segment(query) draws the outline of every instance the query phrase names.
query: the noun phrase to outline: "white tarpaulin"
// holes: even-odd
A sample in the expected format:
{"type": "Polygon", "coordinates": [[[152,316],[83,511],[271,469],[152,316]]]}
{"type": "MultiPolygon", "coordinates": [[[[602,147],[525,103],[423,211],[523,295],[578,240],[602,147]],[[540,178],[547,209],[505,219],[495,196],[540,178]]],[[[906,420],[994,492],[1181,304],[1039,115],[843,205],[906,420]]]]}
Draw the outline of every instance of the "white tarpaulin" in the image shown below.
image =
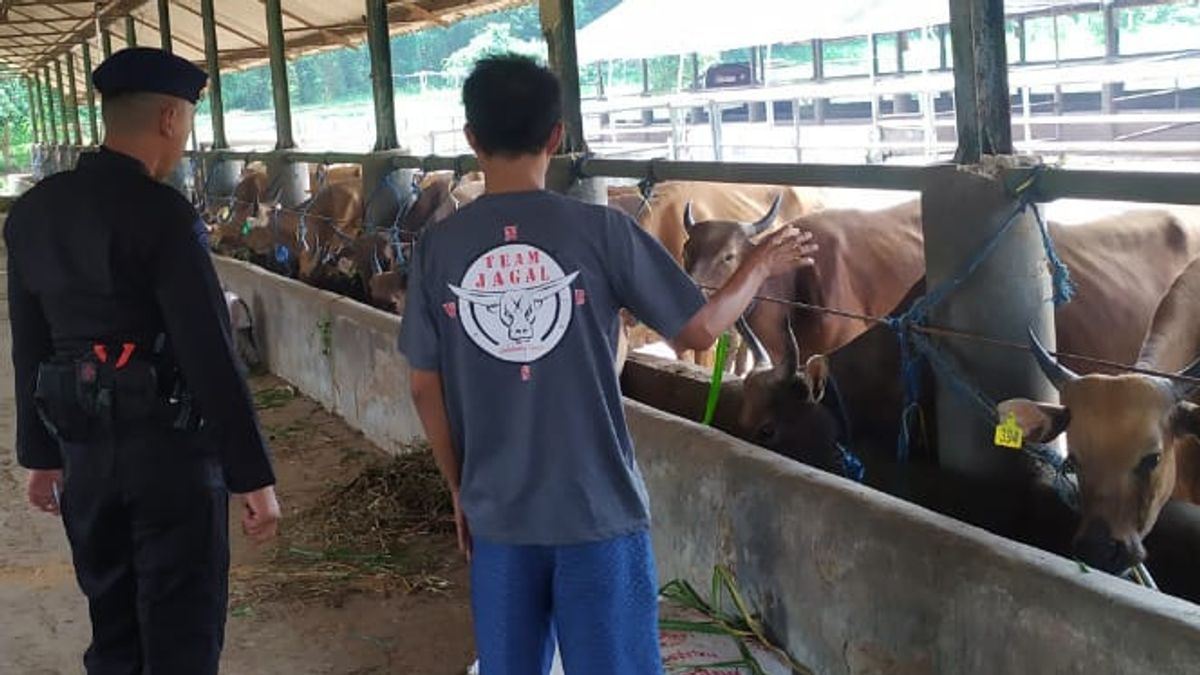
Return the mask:
{"type": "MultiPolygon", "coordinates": [[[[585,64],[608,60],[651,58],[655,56],[703,53],[761,45],[801,42],[817,38],[837,38],[924,28],[949,23],[949,0],[845,0],[833,3],[813,0],[624,0],[620,4],[581,30],[577,38],[579,62],[585,64]]],[[[1084,5],[1078,0],[1007,0],[1006,11],[1010,16],[1064,7],[1084,5]]]]}

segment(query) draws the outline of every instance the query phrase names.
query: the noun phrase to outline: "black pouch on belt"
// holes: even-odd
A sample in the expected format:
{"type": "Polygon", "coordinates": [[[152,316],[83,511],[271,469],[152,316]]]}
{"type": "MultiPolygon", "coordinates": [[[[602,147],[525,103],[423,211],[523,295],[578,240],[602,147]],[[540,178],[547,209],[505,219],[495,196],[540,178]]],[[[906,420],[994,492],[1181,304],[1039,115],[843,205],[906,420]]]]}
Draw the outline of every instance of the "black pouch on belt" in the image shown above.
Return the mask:
{"type": "Polygon", "coordinates": [[[159,391],[158,374],[154,365],[144,360],[134,359],[112,373],[114,407],[113,420],[124,422],[161,421],[164,412],[165,402],[159,391]]]}
{"type": "MultiPolygon", "coordinates": [[[[89,373],[80,373],[81,364],[77,362],[51,361],[40,365],[35,387],[34,398],[39,415],[51,434],[63,442],[82,442],[92,440],[100,430],[100,422],[94,411],[94,393],[91,401],[85,403],[81,395],[83,389],[79,377],[89,373]]],[[[94,386],[96,375],[94,368],[90,373],[94,386]]]]}

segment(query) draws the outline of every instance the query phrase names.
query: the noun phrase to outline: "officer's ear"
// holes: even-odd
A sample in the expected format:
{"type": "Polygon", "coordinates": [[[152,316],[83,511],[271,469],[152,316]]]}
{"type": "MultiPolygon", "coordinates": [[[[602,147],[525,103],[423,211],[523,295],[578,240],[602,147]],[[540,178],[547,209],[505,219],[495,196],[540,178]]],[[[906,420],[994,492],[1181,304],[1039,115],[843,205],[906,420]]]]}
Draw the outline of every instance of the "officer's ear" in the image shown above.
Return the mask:
{"type": "Polygon", "coordinates": [[[172,101],[164,101],[160,107],[159,112],[159,133],[166,138],[175,138],[182,120],[177,106],[172,101]]]}

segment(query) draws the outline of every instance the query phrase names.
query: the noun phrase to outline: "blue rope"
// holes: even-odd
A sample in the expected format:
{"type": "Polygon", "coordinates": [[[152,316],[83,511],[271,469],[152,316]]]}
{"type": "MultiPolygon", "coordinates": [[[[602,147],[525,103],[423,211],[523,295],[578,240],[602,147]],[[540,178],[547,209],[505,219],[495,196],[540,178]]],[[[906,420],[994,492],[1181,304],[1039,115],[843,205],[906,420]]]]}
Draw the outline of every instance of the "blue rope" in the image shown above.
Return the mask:
{"type": "Polygon", "coordinates": [[[1035,203],[1032,207],[1042,237],[1045,253],[1051,269],[1053,288],[1053,302],[1056,307],[1068,303],[1075,297],[1076,289],[1070,275],[1069,269],[1059,256],[1051,238],[1047,224],[1043,218],[1040,210],[1035,203]]]}
{"type": "MultiPolygon", "coordinates": [[[[963,397],[974,402],[978,411],[992,424],[997,422],[996,404],[977,387],[970,384],[960,373],[959,369],[923,335],[913,330],[915,326],[925,325],[930,311],[961,286],[995,250],[1003,237],[1027,210],[1032,208],[1038,225],[1047,259],[1051,268],[1053,287],[1053,301],[1056,306],[1070,301],[1076,293],[1068,269],[1056,252],[1048,227],[1033,199],[1033,189],[1044,168],[1039,166],[1017,191],[1019,201],[1000,228],[986,240],[981,248],[951,277],[916,300],[907,311],[890,317],[884,322],[896,333],[899,345],[904,398],[897,452],[900,462],[908,461],[911,451],[913,417],[920,417],[921,361],[926,360],[939,376],[939,380],[950,385],[963,397]]],[[[1055,485],[1060,497],[1068,504],[1075,504],[1074,485],[1065,479],[1063,462],[1049,447],[1041,444],[1025,443],[1025,451],[1056,470],[1055,485]]]]}

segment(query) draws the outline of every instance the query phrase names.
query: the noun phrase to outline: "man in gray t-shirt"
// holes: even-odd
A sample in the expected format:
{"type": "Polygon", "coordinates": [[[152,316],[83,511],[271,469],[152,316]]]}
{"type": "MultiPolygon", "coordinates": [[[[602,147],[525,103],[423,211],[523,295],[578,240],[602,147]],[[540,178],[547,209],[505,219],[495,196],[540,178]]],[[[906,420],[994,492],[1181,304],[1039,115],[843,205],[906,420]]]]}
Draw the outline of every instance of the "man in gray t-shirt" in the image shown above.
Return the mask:
{"type": "Polygon", "coordinates": [[[497,57],[482,61],[464,85],[468,138],[487,177],[487,194],[423,234],[414,257],[399,344],[412,369],[412,394],[440,468],[454,496],[460,546],[471,556],[472,600],[482,675],[546,673],[556,636],[568,675],[659,673],[654,566],[650,546],[647,496],[626,425],[614,360],[622,307],[683,349],[705,349],[742,314],[762,281],[772,274],[811,261],[810,237],[788,229],[763,242],[726,286],[707,301],[660,244],[622,213],[545,192],[543,176],[562,136],[559,84],[550,72],[523,57],[497,57]]]}

